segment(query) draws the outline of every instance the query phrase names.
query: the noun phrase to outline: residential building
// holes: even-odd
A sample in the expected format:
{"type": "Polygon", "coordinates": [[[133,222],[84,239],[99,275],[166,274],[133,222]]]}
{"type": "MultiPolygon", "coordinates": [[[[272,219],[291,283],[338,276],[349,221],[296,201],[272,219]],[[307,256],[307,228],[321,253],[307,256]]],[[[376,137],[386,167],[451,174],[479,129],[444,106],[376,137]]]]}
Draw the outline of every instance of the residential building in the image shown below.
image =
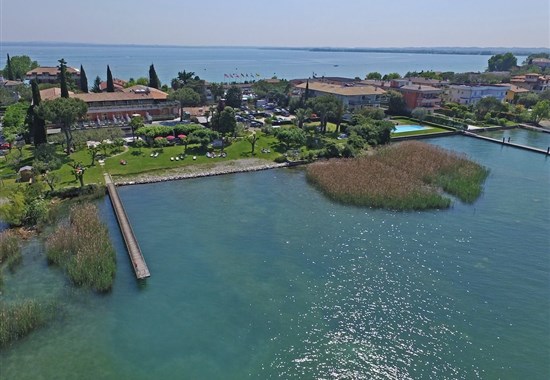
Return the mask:
{"type": "Polygon", "coordinates": [[[504,99],[508,102],[514,102],[517,98],[519,96],[531,92],[527,89],[526,89],[512,84],[508,86],[510,87],[509,88],[506,93],[506,98],[504,99]]]}
{"type": "Polygon", "coordinates": [[[531,64],[537,66],[543,70],[547,68],[550,68],[550,59],[546,58],[533,58],[531,62],[531,64]]]}
{"type": "Polygon", "coordinates": [[[420,77],[412,77],[408,78],[412,85],[413,84],[420,85],[429,86],[437,88],[441,88],[448,87],[450,83],[448,80],[442,80],[432,79],[420,77]]]}
{"type": "Polygon", "coordinates": [[[449,88],[448,97],[448,101],[466,105],[475,104],[485,97],[493,97],[500,101],[504,101],[508,90],[510,89],[510,85],[476,85],[472,86],[468,85],[451,85],[449,88]]]}
{"type": "Polygon", "coordinates": [[[529,73],[524,75],[515,76],[511,78],[510,82],[515,85],[530,90],[528,91],[540,92],[544,91],[550,88],[550,75],[542,75],[535,73],[529,73]]]}
{"type": "Polygon", "coordinates": [[[441,95],[444,89],[434,87],[429,85],[413,84],[408,78],[401,78],[388,81],[374,80],[364,80],[359,83],[366,85],[371,85],[386,90],[393,90],[399,92],[403,95],[407,110],[411,111],[415,108],[425,108],[431,110],[433,110],[439,107],[441,103],[441,95]]]}
{"type": "MultiPolygon", "coordinates": [[[[179,103],[174,101],[168,100],[168,94],[162,91],[152,88],[146,86],[136,85],[119,92],[107,93],[109,92],[95,93],[76,93],[69,92],[69,97],[81,99],[88,104],[88,111],[86,117],[88,121],[99,124],[127,122],[132,115],[139,114],[147,121],[151,121],[155,119],[175,119],[179,114],[179,103]]],[[[60,88],[52,88],[40,91],[42,100],[47,100],[56,98],[61,96],[60,88]]]]}
{"type": "MultiPolygon", "coordinates": [[[[52,84],[59,83],[59,71],[58,67],[38,67],[31,70],[26,73],[26,79],[29,80],[35,79],[39,83],[48,83],[52,84]]],[[[77,83],[79,83],[80,77],[80,72],[77,68],[67,67],[67,73],[70,78],[77,83]]]]}
{"type": "Polygon", "coordinates": [[[425,108],[431,110],[439,107],[441,103],[441,97],[442,89],[426,85],[411,84],[403,86],[397,88],[397,91],[401,92],[406,105],[406,110],[411,111],[416,108],[425,108]]]}
{"type": "MultiPolygon", "coordinates": [[[[381,103],[386,102],[386,93],[383,89],[367,85],[356,85],[352,84],[348,85],[338,85],[315,81],[309,82],[309,96],[312,97],[324,95],[332,95],[341,101],[346,109],[351,111],[365,107],[379,107],[381,103]]],[[[295,86],[303,92],[305,91],[308,82],[295,86]]]]}

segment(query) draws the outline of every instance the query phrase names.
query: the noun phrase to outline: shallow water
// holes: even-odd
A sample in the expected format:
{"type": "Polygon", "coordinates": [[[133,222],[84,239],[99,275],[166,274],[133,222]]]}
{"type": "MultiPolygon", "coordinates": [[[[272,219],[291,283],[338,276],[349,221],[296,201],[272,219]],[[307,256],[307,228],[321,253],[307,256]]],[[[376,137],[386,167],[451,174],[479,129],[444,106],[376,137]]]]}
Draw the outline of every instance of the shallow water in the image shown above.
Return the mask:
{"type": "Polygon", "coordinates": [[[285,169],[120,188],[121,195],[152,275],[143,286],[135,281],[107,199],[100,204],[106,220],[110,225],[117,248],[118,271],[113,293],[102,296],[69,287],[56,269],[45,269],[38,242],[29,247],[23,268],[6,282],[8,292],[1,297],[10,299],[31,294],[56,298],[64,306],[61,318],[0,354],[2,378],[33,379],[118,378],[300,378],[433,379],[514,378],[544,379],[550,377],[550,264],[548,248],[550,241],[550,161],[541,155],[457,135],[428,141],[469,154],[491,170],[482,196],[473,206],[457,202],[450,210],[402,213],[350,207],[332,203],[306,184],[302,169],[285,169]]]}

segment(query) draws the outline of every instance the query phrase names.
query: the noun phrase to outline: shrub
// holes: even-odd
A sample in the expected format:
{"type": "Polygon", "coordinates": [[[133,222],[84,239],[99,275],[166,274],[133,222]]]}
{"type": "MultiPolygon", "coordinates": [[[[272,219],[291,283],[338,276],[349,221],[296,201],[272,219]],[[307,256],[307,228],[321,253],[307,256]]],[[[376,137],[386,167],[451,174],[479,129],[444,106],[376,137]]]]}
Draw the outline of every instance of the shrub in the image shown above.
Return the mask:
{"type": "Polygon", "coordinates": [[[283,163],[287,162],[287,157],[283,155],[281,155],[277,157],[273,160],[277,163],[283,163]]]}

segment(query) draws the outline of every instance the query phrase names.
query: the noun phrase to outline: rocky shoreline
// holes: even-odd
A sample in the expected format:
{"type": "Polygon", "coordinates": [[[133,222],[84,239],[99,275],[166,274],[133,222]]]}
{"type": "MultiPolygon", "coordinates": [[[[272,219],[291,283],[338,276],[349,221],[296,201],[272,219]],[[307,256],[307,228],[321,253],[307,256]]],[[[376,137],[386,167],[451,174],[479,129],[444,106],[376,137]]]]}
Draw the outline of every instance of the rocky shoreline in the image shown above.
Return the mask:
{"type": "Polygon", "coordinates": [[[116,186],[124,186],[162,182],[186,179],[221,175],[228,174],[250,172],[258,171],[291,166],[297,166],[293,163],[276,163],[269,161],[254,159],[242,159],[244,160],[228,161],[211,166],[205,167],[205,165],[189,166],[183,167],[160,173],[142,174],[132,178],[125,177],[118,179],[116,177],[112,179],[116,186]]]}

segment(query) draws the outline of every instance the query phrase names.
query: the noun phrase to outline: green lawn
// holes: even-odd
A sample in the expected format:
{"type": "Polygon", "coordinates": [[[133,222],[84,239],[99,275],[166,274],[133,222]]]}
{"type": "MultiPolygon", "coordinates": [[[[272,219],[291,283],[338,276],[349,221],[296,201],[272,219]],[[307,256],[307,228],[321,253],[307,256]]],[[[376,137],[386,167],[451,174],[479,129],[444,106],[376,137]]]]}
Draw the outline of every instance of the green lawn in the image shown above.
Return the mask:
{"type": "MultiPolygon", "coordinates": [[[[58,155],[64,162],[61,168],[54,172],[60,177],[55,188],[79,186],[79,183],[73,174],[72,164],[79,162],[86,168],[84,179],[85,184],[95,183],[104,184],[103,172],[106,171],[115,176],[134,175],[147,172],[158,171],[182,166],[234,160],[255,157],[269,160],[273,160],[285,151],[274,136],[269,136],[257,131],[259,138],[255,147],[255,155],[251,154],[251,145],[245,138],[238,138],[229,146],[224,149],[227,154],[226,158],[206,158],[206,150],[197,145],[189,145],[187,151],[187,157],[178,161],[169,159],[184,153],[184,146],[180,145],[169,146],[162,148],[153,148],[145,147],[140,149],[131,147],[121,153],[107,152],[108,156],[104,160],[104,166],[101,166],[97,160],[91,165],[91,157],[87,149],[82,149],[68,156],[59,151],[58,155]],[[154,152],[160,152],[156,158],[149,155],[154,152]],[[262,149],[269,149],[271,153],[262,153],[262,149]],[[121,160],[126,161],[127,165],[120,165],[121,160]],[[192,160],[195,155],[197,160],[192,160]]],[[[0,197],[4,197],[22,184],[16,183],[17,173],[8,163],[11,158],[7,157],[0,157],[0,197]]],[[[33,157],[33,148],[30,144],[23,149],[22,158],[18,166],[32,165],[33,157]]],[[[19,153],[14,149],[8,155],[15,155],[19,153]]],[[[220,149],[214,151],[219,154],[220,149]]]]}

